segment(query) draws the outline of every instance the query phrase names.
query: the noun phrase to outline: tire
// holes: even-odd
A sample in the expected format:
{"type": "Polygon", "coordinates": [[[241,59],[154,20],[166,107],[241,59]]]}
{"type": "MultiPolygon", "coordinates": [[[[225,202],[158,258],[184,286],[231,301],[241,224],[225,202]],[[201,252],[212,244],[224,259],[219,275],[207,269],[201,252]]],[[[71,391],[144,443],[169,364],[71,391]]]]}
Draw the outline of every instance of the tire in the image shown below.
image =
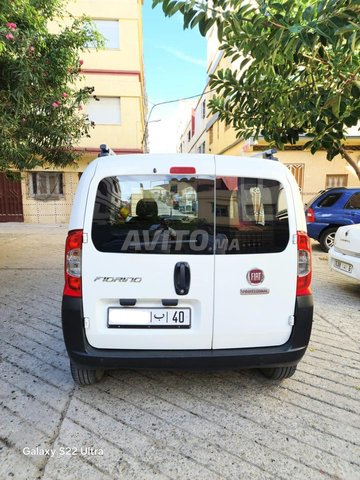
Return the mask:
{"type": "Polygon", "coordinates": [[[319,239],[319,242],[321,247],[324,252],[328,252],[330,248],[334,245],[335,234],[338,228],[336,227],[330,227],[332,228],[327,228],[321,235],[319,239]]]}
{"type": "Polygon", "coordinates": [[[104,375],[104,369],[89,369],[85,367],[80,367],[71,361],[70,362],[70,366],[71,374],[75,383],[81,386],[97,384],[103,377],[104,375]]]}
{"type": "Polygon", "coordinates": [[[288,378],[290,378],[295,373],[297,366],[288,366],[286,367],[264,368],[260,369],[261,372],[266,378],[274,380],[282,380],[288,378]]]}

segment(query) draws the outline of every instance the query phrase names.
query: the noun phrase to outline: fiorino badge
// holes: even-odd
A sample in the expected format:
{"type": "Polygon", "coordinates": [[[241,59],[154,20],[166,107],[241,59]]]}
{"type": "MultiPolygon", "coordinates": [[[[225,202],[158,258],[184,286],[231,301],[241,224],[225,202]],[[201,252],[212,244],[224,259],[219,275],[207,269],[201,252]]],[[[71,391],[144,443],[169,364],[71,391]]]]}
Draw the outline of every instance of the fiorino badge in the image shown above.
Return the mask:
{"type": "MultiPolygon", "coordinates": [[[[265,277],[264,273],[261,269],[255,268],[247,272],[246,278],[249,284],[255,287],[260,286],[263,282],[265,277]]],[[[265,288],[248,288],[244,289],[240,289],[240,294],[243,295],[260,295],[269,294],[270,290],[265,288]]]]}

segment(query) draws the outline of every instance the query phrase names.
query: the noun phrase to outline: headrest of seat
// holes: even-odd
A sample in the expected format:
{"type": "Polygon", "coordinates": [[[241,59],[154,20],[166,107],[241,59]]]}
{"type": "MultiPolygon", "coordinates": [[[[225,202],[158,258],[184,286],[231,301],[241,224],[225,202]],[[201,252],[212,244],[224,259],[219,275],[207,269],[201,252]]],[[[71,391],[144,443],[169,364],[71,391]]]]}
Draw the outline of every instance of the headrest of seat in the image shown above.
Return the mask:
{"type": "Polygon", "coordinates": [[[156,201],[153,199],[142,199],[138,201],[136,208],[136,215],[143,218],[148,217],[156,217],[158,214],[158,207],[156,201]]]}

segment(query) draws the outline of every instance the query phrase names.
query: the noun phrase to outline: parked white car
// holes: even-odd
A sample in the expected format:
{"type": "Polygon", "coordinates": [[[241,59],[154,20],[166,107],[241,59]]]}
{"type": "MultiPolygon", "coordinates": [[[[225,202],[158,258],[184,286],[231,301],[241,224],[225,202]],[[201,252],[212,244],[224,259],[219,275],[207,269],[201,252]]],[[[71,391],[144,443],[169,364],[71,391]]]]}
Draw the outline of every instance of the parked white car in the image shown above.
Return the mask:
{"type": "Polygon", "coordinates": [[[329,251],[329,267],[333,270],[360,281],[360,224],[354,224],[356,225],[344,226],[339,228],[336,233],[334,245],[329,251]]]}

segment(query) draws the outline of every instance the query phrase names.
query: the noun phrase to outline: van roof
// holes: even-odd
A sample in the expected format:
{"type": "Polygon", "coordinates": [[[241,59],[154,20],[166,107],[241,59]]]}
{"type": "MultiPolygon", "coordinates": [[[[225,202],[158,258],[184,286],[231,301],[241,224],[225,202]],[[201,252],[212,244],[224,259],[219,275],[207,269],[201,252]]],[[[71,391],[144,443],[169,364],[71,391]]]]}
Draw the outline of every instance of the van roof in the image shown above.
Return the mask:
{"type": "MultiPolygon", "coordinates": [[[[210,159],[218,165],[221,163],[222,155],[200,154],[178,154],[174,153],[166,154],[153,154],[139,154],[113,155],[100,157],[95,160],[97,173],[100,171],[116,170],[120,164],[137,164],[149,161],[149,167],[153,166],[151,162],[158,162],[163,166],[165,162],[169,167],[176,166],[188,166],[195,167],[210,159]]],[[[282,163],[271,159],[265,159],[255,156],[226,156],[227,160],[234,163],[241,162],[241,167],[247,171],[256,167],[256,174],[261,171],[262,176],[271,173],[271,177],[277,172],[284,174],[284,170],[289,171],[282,163]]],[[[156,173],[149,169],[149,173],[144,171],[144,174],[156,173]]]]}

